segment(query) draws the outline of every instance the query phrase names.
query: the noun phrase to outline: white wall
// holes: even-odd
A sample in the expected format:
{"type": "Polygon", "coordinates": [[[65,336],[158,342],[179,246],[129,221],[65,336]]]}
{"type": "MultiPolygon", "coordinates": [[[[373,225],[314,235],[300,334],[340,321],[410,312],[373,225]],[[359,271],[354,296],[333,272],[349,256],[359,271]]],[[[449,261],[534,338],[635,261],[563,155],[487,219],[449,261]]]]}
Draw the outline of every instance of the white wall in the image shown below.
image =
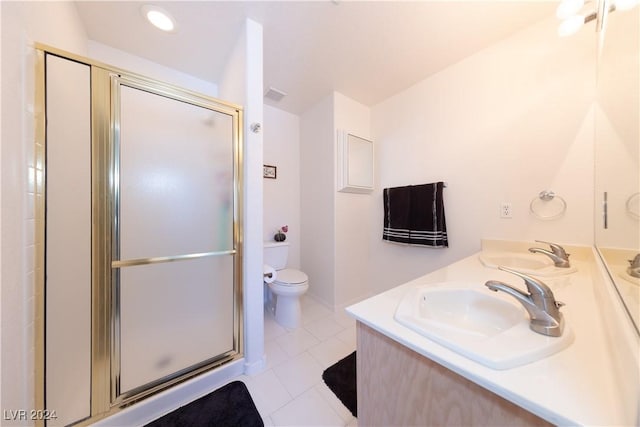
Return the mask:
{"type": "Polygon", "coordinates": [[[300,209],[301,223],[301,268],[309,277],[309,294],[329,307],[333,307],[335,303],[334,287],[336,258],[335,253],[335,177],[334,96],[330,94],[308,110],[300,117],[300,165],[301,205],[300,209]]]}
{"type": "Polygon", "coordinates": [[[277,166],[277,179],[263,179],[264,216],[263,223],[263,241],[271,241],[277,230],[284,225],[288,225],[287,242],[290,242],[288,267],[300,269],[300,238],[301,234],[300,213],[300,120],[299,116],[265,105],[264,110],[264,145],[263,158],[264,164],[277,166]]]}
{"type": "MultiPolygon", "coordinates": [[[[371,246],[369,233],[373,226],[371,212],[378,208],[376,195],[368,193],[362,194],[336,192],[334,184],[335,204],[335,215],[336,275],[334,287],[335,299],[334,308],[345,306],[358,300],[367,295],[369,288],[366,272],[370,270],[370,250],[371,246]]],[[[334,93],[334,124],[333,143],[337,153],[337,130],[343,130],[366,139],[371,139],[371,113],[369,108],[339,93],[334,93]]],[[[337,156],[333,162],[335,170],[334,176],[337,180],[337,156]]],[[[376,147],[376,141],[374,141],[374,154],[376,147]]]]}
{"type": "MultiPolygon", "coordinates": [[[[32,43],[39,42],[54,46],[81,55],[86,55],[86,35],[73,4],[65,2],[1,2],[2,14],[1,33],[2,53],[2,74],[1,83],[2,105],[1,119],[2,181],[1,194],[2,228],[1,289],[2,317],[1,322],[2,349],[1,408],[6,409],[30,409],[34,407],[34,326],[35,322],[34,253],[36,241],[34,233],[36,177],[34,161],[34,126],[33,118],[35,54],[32,43]]],[[[12,423],[3,419],[3,425],[12,423]]],[[[31,423],[23,421],[17,424],[31,423]]]]}
{"type": "Polygon", "coordinates": [[[363,105],[337,92],[333,92],[303,114],[301,121],[301,180],[302,184],[301,211],[303,232],[302,249],[302,269],[309,275],[310,285],[309,293],[333,310],[354,302],[368,294],[368,282],[365,278],[369,269],[369,247],[370,213],[375,199],[369,194],[337,193],[337,130],[348,131],[364,138],[370,138],[370,109],[363,105]]]}
{"type": "Polygon", "coordinates": [[[567,39],[556,37],[557,20],[549,18],[487,48],[369,109],[336,92],[303,114],[301,121],[302,241],[302,267],[310,276],[310,293],[330,307],[335,308],[402,283],[478,251],[482,238],[541,240],[590,245],[593,240],[593,98],[595,86],[595,46],[593,33],[586,31],[567,39]],[[382,241],[382,188],[446,180],[445,203],[450,246],[446,249],[411,247],[382,241]],[[376,190],[370,195],[339,193],[335,191],[335,130],[343,128],[374,139],[376,166],[376,190]],[[542,190],[553,190],[568,202],[567,213],[559,220],[543,221],[529,214],[529,204],[542,190]],[[510,202],[513,207],[513,219],[500,219],[499,212],[500,202],[510,202]]]}
{"type": "Polygon", "coordinates": [[[593,114],[595,39],[593,32],[586,29],[570,38],[561,39],[556,36],[557,21],[551,17],[471,56],[372,108],[373,137],[377,148],[377,184],[375,194],[377,208],[372,212],[370,280],[372,292],[379,292],[445,265],[479,250],[481,238],[536,239],[591,245],[593,241],[593,114]],[[383,242],[380,238],[382,219],[382,188],[431,182],[440,180],[448,182],[444,195],[450,248],[444,249],[409,247],[383,242]],[[567,201],[568,207],[565,216],[555,221],[540,221],[528,213],[530,201],[542,190],[553,190],[567,201]],[[513,219],[499,219],[499,204],[504,201],[513,203],[513,219]]]}
{"type": "Polygon", "coordinates": [[[214,97],[218,97],[218,87],[215,83],[203,80],[145,59],[91,40],[88,43],[88,56],[94,60],[138,74],[202,94],[214,97]]]}
{"type": "Polygon", "coordinates": [[[593,100],[595,85],[595,38],[592,32],[584,30],[571,38],[560,39],[556,35],[557,21],[551,17],[479,52],[369,109],[338,93],[330,94],[301,116],[301,176],[302,268],[310,277],[310,294],[334,309],[402,283],[479,251],[481,238],[541,240],[590,245],[593,240],[593,100]],[[382,188],[446,180],[445,203],[450,247],[446,249],[411,247],[382,241],[382,188]],[[375,140],[376,190],[370,195],[337,193],[335,189],[335,129],[348,129],[375,140]],[[542,190],[553,190],[568,203],[567,212],[559,219],[545,222],[529,214],[530,203],[542,190]],[[500,202],[510,202],[513,207],[513,219],[500,219],[499,212],[500,202]]]}
{"type": "Polygon", "coordinates": [[[263,141],[263,132],[254,133],[250,129],[252,124],[257,123],[262,124],[264,120],[262,91],[263,83],[263,61],[262,26],[254,21],[247,19],[243,30],[229,59],[219,86],[220,97],[244,107],[244,139],[243,150],[244,170],[243,221],[244,227],[243,246],[244,314],[245,328],[244,332],[245,350],[245,373],[252,374],[261,371],[265,365],[264,346],[263,287],[263,197],[262,189],[263,141]]]}

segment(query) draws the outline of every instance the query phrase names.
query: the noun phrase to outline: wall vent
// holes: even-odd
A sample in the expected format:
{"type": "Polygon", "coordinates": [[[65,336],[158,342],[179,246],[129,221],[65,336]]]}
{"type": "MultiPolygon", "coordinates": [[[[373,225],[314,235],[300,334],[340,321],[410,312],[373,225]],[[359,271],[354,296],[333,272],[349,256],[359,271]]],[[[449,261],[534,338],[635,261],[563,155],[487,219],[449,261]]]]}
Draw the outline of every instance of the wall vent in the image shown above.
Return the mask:
{"type": "Polygon", "coordinates": [[[279,101],[287,95],[285,92],[279,90],[272,87],[269,87],[267,91],[265,92],[264,97],[272,100],[277,102],[279,101]]]}

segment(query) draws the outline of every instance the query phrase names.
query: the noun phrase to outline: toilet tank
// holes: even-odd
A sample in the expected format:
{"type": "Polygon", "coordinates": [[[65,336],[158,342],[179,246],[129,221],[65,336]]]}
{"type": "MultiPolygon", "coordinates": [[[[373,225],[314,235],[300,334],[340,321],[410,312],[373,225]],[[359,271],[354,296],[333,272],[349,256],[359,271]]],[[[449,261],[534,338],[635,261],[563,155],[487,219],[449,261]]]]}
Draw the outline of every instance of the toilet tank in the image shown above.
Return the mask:
{"type": "Polygon", "coordinates": [[[277,270],[280,270],[285,268],[287,264],[289,246],[289,242],[264,242],[264,252],[263,254],[264,258],[263,262],[277,270]]]}

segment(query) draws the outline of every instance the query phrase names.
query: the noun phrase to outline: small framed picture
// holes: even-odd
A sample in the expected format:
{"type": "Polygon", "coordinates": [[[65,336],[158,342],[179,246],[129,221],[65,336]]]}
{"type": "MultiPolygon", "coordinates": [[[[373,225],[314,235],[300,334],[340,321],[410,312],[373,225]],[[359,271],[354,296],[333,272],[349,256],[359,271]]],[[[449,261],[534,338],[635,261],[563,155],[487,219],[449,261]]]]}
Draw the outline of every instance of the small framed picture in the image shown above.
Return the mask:
{"type": "Polygon", "coordinates": [[[276,179],[277,177],[277,170],[276,166],[268,165],[263,165],[263,178],[276,179]]]}

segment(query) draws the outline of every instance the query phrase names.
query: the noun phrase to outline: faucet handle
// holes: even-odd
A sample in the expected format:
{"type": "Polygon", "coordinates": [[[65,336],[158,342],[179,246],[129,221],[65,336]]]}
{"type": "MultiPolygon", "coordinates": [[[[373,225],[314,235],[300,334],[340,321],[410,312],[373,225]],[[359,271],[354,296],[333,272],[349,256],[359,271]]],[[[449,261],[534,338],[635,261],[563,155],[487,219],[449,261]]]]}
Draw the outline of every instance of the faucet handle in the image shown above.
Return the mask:
{"type": "Polygon", "coordinates": [[[540,281],[515,270],[499,266],[499,269],[516,275],[524,279],[529,293],[527,294],[521,291],[516,288],[502,282],[491,280],[485,283],[486,287],[493,291],[503,291],[514,297],[522,304],[529,314],[530,318],[530,328],[535,332],[550,336],[558,337],[562,335],[563,327],[564,323],[562,314],[559,309],[565,304],[555,300],[553,293],[547,285],[540,281]]]}
{"type": "Polygon", "coordinates": [[[502,266],[498,266],[498,269],[515,275],[523,279],[525,283],[530,294],[536,294],[541,295],[547,297],[549,296],[553,298],[553,293],[551,289],[546,284],[539,280],[518,271],[502,266]]]}
{"type": "Polygon", "coordinates": [[[571,254],[566,253],[565,249],[561,246],[558,244],[551,242],[538,240],[534,240],[539,243],[543,243],[549,245],[551,249],[554,254],[567,260],[570,255],[571,254]]]}
{"type": "Polygon", "coordinates": [[[628,260],[630,264],[628,268],[627,266],[626,273],[635,278],[640,278],[640,254],[637,254],[633,260],[628,260]]]}

